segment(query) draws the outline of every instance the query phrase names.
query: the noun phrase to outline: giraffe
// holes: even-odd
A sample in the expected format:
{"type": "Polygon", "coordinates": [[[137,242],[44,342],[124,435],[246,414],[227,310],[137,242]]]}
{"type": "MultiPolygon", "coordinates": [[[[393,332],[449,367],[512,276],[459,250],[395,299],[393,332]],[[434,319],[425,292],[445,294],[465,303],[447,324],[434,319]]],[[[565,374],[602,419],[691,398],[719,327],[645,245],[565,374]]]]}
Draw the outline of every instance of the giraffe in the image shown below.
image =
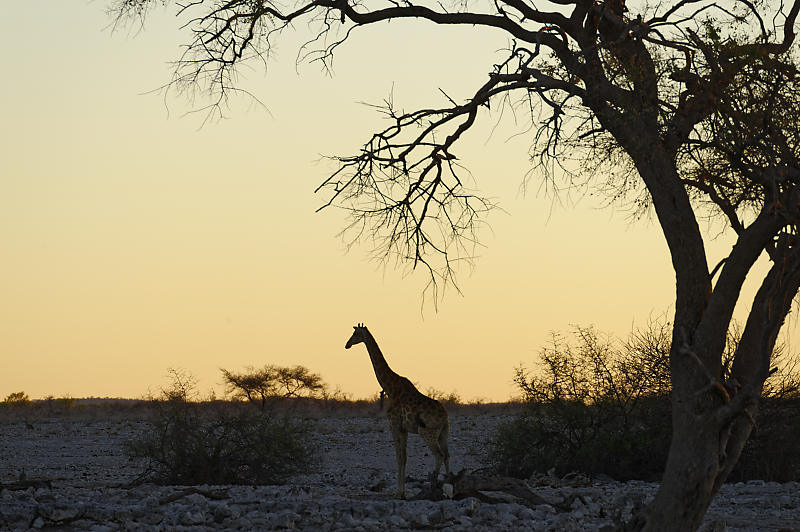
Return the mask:
{"type": "Polygon", "coordinates": [[[419,434],[433,453],[435,460],[435,467],[431,475],[431,482],[435,484],[443,462],[446,473],[450,475],[449,455],[447,441],[449,433],[449,420],[446,410],[439,402],[422,394],[408,379],[392,371],[385,359],[376,341],[364,324],[355,325],[353,334],[344,347],[347,349],[359,343],[364,343],[369,355],[378,381],[389,401],[387,412],[395,447],[398,472],[397,481],[397,494],[399,498],[405,498],[405,472],[407,453],[407,437],[409,432],[419,434]]]}

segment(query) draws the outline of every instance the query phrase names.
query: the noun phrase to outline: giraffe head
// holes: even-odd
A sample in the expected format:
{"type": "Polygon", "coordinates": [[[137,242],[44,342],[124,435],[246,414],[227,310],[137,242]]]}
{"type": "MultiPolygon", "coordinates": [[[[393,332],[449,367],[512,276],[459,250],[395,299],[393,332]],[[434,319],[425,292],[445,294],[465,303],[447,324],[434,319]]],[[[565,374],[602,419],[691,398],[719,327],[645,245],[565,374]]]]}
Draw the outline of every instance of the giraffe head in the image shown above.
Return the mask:
{"type": "Polygon", "coordinates": [[[345,345],[345,348],[348,349],[354,345],[364,342],[369,334],[365,325],[362,323],[353,327],[354,331],[352,335],[345,345]]]}

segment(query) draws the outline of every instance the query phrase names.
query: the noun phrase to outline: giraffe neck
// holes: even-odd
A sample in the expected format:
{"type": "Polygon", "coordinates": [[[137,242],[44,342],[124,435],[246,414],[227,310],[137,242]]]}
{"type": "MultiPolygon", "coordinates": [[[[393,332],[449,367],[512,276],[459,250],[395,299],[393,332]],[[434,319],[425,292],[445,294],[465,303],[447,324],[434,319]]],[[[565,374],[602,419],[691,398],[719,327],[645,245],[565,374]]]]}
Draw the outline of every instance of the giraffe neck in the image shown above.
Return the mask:
{"type": "Polygon", "coordinates": [[[385,359],[375,339],[374,339],[370,333],[364,342],[368,352],[378,381],[380,385],[389,395],[395,387],[395,383],[400,379],[399,375],[392,371],[385,359]]]}

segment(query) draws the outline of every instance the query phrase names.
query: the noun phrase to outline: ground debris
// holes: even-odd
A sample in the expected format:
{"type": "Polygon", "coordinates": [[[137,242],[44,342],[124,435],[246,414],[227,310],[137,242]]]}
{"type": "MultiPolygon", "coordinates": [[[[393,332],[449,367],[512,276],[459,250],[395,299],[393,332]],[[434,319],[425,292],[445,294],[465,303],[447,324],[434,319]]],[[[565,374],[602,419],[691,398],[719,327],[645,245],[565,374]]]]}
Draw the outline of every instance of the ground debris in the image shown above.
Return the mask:
{"type": "Polygon", "coordinates": [[[193,494],[198,494],[208,499],[217,500],[229,499],[228,491],[224,489],[213,490],[203,489],[196,487],[188,487],[168,496],[159,499],[159,504],[162,505],[168,504],[193,494]]]}
{"type": "Polygon", "coordinates": [[[5,489],[13,491],[26,490],[30,488],[38,489],[43,488],[48,489],[52,489],[52,481],[45,479],[31,479],[29,480],[22,480],[4,483],[0,483],[0,491],[5,489]]]}
{"type": "MultiPolygon", "coordinates": [[[[386,421],[375,416],[320,417],[314,421],[314,432],[326,452],[317,470],[274,486],[229,485],[193,486],[130,485],[130,480],[141,471],[141,464],[130,460],[124,453],[125,443],[148,426],[121,418],[88,421],[59,419],[40,422],[46,429],[32,435],[22,422],[5,423],[0,448],[0,530],[28,530],[36,525],[44,530],[185,530],[206,531],[295,529],[321,531],[356,530],[372,531],[443,530],[450,532],[493,531],[602,531],[629,520],[656,494],[657,483],[638,481],[621,482],[608,478],[543,473],[524,480],[505,477],[482,467],[480,444],[506,418],[483,415],[454,415],[451,437],[451,462],[462,469],[457,475],[443,476],[433,489],[425,476],[433,463],[421,438],[410,438],[407,470],[412,478],[407,484],[412,500],[401,500],[395,496],[396,464],[393,442],[387,431],[379,431],[386,421]],[[23,469],[29,478],[20,478],[23,469]]],[[[724,523],[728,532],[752,532],[756,530],[796,530],[800,517],[800,483],[753,482],[725,484],[709,508],[704,526],[724,523]]]]}

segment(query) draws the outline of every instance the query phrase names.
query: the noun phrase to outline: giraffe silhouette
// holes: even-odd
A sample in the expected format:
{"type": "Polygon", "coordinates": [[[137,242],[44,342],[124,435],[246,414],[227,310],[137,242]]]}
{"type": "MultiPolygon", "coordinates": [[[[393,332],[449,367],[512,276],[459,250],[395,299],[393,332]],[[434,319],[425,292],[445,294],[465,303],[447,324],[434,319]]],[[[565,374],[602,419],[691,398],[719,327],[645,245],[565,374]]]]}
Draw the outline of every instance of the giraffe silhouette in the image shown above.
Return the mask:
{"type": "Polygon", "coordinates": [[[378,381],[389,402],[387,413],[395,447],[398,472],[397,481],[397,495],[401,498],[405,498],[405,471],[407,455],[407,438],[409,432],[419,434],[432,452],[435,459],[435,464],[430,481],[435,484],[443,463],[446,473],[450,474],[449,455],[447,441],[449,434],[449,420],[446,410],[439,402],[419,392],[411,381],[391,370],[373,336],[362,323],[354,327],[354,332],[345,345],[346,349],[363,342],[369,354],[378,381]]]}

